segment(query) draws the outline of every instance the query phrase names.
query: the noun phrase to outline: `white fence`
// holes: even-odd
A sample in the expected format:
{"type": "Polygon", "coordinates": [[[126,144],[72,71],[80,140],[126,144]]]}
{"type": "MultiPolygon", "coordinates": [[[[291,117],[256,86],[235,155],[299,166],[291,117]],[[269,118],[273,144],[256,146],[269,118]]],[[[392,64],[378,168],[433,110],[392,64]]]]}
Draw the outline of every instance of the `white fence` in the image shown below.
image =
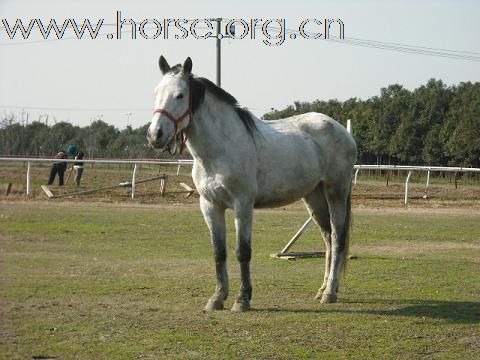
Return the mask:
{"type": "MultiPolygon", "coordinates": [[[[409,171],[405,183],[405,190],[404,203],[408,204],[408,198],[409,182],[413,171],[427,171],[427,181],[426,186],[429,186],[431,172],[471,172],[480,173],[480,168],[450,167],[424,166],[381,165],[355,165],[355,170],[353,182],[356,186],[358,174],[362,170],[392,170],[409,171]]],[[[132,197],[134,199],[136,174],[138,165],[155,165],[178,166],[177,173],[179,173],[181,166],[193,166],[193,160],[108,160],[86,160],[80,160],[84,163],[117,164],[130,164],[134,165],[132,177],[132,197]]],[[[26,183],[26,192],[29,197],[31,194],[31,167],[32,163],[41,162],[59,162],[59,159],[33,158],[5,157],[0,157],[0,161],[23,162],[27,162],[26,183]]],[[[67,159],[63,159],[60,161],[73,163],[79,160],[67,159]]]]}
{"type": "Polygon", "coordinates": [[[50,162],[62,162],[73,163],[78,162],[89,163],[112,164],[129,164],[134,165],[131,186],[131,194],[132,200],[135,196],[136,180],[137,166],[142,164],[149,165],[154,165],[177,166],[177,176],[179,173],[181,166],[193,165],[193,160],[176,160],[172,161],[164,160],[107,160],[103,159],[99,160],[92,160],[84,159],[80,160],[68,159],[57,159],[35,158],[0,157],[0,161],[21,162],[27,162],[26,181],[26,192],[27,196],[31,196],[31,169],[32,163],[50,162]]]}
{"type": "Polygon", "coordinates": [[[360,170],[394,170],[409,171],[405,183],[405,191],[404,200],[405,206],[408,202],[408,198],[409,182],[411,177],[412,171],[427,171],[427,178],[426,187],[428,188],[430,180],[430,172],[473,172],[480,173],[480,168],[451,167],[425,166],[414,166],[392,165],[355,165],[354,184],[357,185],[357,180],[358,174],[360,170]]]}

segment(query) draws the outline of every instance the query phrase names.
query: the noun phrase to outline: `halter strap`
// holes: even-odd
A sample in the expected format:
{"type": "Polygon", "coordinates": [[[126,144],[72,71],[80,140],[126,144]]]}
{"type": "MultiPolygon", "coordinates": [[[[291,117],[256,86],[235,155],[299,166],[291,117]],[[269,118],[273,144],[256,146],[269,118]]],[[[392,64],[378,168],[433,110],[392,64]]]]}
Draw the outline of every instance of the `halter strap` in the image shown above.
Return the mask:
{"type": "Polygon", "coordinates": [[[181,115],[177,118],[170,113],[166,110],[162,108],[156,108],[153,113],[159,113],[166,116],[175,126],[175,130],[171,138],[167,142],[167,144],[170,143],[171,139],[176,137],[178,133],[178,125],[189,115],[189,122],[187,126],[182,130],[183,134],[182,135],[182,141],[180,145],[180,154],[181,154],[188,139],[188,134],[191,122],[193,118],[192,115],[192,100],[191,89],[189,89],[189,104],[187,110],[181,115]]]}

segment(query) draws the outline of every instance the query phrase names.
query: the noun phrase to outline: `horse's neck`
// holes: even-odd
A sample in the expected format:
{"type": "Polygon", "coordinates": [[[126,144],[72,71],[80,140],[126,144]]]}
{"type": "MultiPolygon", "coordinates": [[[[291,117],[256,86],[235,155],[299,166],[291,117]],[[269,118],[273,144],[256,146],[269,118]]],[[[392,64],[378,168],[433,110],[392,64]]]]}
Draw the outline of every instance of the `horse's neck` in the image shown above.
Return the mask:
{"type": "Polygon", "coordinates": [[[212,160],[219,157],[223,157],[236,149],[239,150],[237,146],[248,146],[249,142],[247,138],[248,136],[244,125],[238,119],[234,109],[230,105],[217,101],[211,95],[207,93],[204,101],[194,115],[191,123],[187,145],[190,152],[195,159],[207,159],[212,160]]]}

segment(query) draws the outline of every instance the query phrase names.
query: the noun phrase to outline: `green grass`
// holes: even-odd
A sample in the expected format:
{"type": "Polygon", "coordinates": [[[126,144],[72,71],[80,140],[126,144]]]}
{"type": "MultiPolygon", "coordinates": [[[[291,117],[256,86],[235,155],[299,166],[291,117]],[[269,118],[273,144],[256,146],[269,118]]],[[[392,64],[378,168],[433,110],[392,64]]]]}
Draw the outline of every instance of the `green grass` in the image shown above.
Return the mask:
{"type": "MultiPolygon", "coordinates": [[[[5,202],[0,204],[0,359],[30,359],[35,356],[89,359],[175,358],[184,359],[254,359],[367,358],[390,359],[478,359],[480,355],[480,214],[464,212],[386,211],[356,210],[351,252],[358,258],[352,260],[337,304],[321,304],[313,299],[323,276],[323,259],[291,261],[269,259],[270,253],[278,252],[307,216],[303,210],[295,209],[256,212],[252,271],[254,287],[253,311],[240,314],[223,311],[205,314],[201,310],[214,289],[214,268],[208,234],[198,208],[190,206],[134,206],[65,202],[5,202]]],[[[231,296],[226,305],[231,306],[239,283],[239,272],[234,256],[233,219],[229,213],[229,266],[231,281],[231,296]]],[[[299,242],[297,250],[320,250],[322,246],[318,231],[312,227],[299,242]]]]}

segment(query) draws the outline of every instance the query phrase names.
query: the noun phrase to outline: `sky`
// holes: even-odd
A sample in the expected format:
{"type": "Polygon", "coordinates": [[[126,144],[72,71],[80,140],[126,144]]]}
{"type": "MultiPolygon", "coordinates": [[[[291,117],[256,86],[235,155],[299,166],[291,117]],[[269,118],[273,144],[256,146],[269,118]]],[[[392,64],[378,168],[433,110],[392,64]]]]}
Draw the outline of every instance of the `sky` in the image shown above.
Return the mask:
{"type": "MultiPolygon", "coordinates": [[[[157,63],[162,54],[171,65],[182,63],[189,55],[193,61],[193,73],[215,81],[216,67],[216,42],[214,38],[196,39],[190,34],[184,39],[174,39],[174,29],[167,40],[161,35],[154,40],[155,20],[162,24],[164,19],[201,19],[208,18],[241,19],[248,23],[252,19],[272,20],[270,35],[283,24],[276,19],[284,19],[284,28],[295,31],[296,39],[290,39],[292,32],[286,34],[286,40],[281,45],[269,46],[264,43],[265,37],[257,27],[255,40],[248,35],[243,39],[222,39],[222,87],[236,97],[238,101],[259,117],[273,108],[281,109],[297,101],[358,98],[365,99],[379,94],[382,87],[397,83],[411,90],[425,83],[431,78],[442,79],[448,86],[467,81],[480,81],[480,2],[476,0],[449,1],[445,0],[389,1],[372,0],[354,1],[327,1],[313,0],[275,1],[244,0],[240,2],[183,0],[179,1],[106,1],[0,0],[0,18],[12,26],[18,18],[26,25],[32,19],[41,19],[45,25],[53,18],[60,26],[65,19],[73,18],[78,24],[87,18],[93,23],[105,19],[97,39],[74,39],[73,29],[67,29],[63,40],[43,40],[35,27],[27,41],[18,36],[11,40],[0,23],[0,113],[13,113],[20,119],[31,121],[48,118],[49,126],[55,121],[67,121],[84,127],[94,120],[100,119],[121,129],[129,125],[137,128],[151,121],[153,105],[153,89],[162,78],[157,63]],[[323,19],[341,19],[344,25],[345,40],[301,39],[297,30],[302,21],[309,21],[305,31],[311,34],[322,30],[312,19],[325,23],[323,19]],[[116,33],[117,11],[121,11],[122,19],[133,19],[138,24],[149,18],[144,34],[151,39],[144,39],[137,30],[137,39],[129,39],[128,27],[123,29],[122,39],[109,39],[106,35],[116,33]],[[409,49],[435,52],[435,56],[382,49],[386,45],[372,42],[385,42],[389,48],[405,44],[409,49]],[[369,40],[368,47],[353,45],[358,39],[369,40]]],[[[205,24],[198,24],[200,36],[206,32],[205,24]]],[[[332,26],[332,35],[339,35],[332,26]]]]}

